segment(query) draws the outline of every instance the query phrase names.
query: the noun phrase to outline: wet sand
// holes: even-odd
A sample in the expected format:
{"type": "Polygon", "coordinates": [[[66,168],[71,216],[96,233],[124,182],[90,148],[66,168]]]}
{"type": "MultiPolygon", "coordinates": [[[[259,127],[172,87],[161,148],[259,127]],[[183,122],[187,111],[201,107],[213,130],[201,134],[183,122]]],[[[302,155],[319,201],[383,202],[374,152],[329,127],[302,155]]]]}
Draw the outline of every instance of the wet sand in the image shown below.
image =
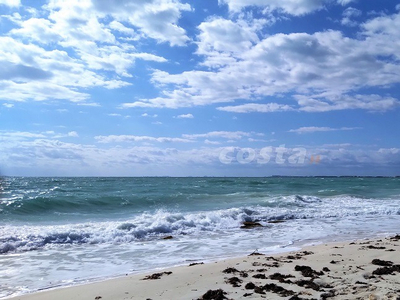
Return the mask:
{"type": "Polygon", "coordinates": [[[304,248],[300,251],[271,256],[260,253],[253,253],[248,256],[204,264],[200,262],[191,265],[169,268],[158,272],[136,275],[130,275],[106,281],[44,291],[16,297],[10,299],[33,300],[52,300],[89,299],[93,300],[148,299],[293,299],[400,299],[400,235],[380,239],[317,245],[304,248]]]}

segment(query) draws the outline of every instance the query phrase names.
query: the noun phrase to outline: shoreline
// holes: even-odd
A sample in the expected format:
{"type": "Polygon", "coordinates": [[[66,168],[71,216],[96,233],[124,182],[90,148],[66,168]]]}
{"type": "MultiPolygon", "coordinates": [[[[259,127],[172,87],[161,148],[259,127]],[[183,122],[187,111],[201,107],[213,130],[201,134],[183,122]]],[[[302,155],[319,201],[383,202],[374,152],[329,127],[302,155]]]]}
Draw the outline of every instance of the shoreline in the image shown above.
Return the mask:
{"type": "Polygon", "coordinates": [[[400,274],[400,235],[386,237],[303,246],[301,250],[268,254],[256,253],[246,256],[203,263],[197,263],[165,268],[93,282],[64,287],[57,287],[18,296],[2,298],[7,300],[88,299],[106,300],[129,299],[283,299],[394,299],[400,294],[400,277],[390,274],[400,274]]]}

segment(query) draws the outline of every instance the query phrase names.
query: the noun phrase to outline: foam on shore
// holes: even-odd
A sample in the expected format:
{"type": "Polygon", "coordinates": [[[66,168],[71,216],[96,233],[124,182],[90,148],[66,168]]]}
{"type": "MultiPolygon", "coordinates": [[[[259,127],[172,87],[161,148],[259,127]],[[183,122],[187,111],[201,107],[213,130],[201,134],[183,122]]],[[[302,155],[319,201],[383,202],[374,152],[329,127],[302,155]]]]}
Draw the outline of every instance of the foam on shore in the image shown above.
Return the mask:
{"type": "Polygon", "coordinates": [[[107,300],[140,299],[283,299],[398,299],[400,283],[400,235],[394,237],[310,246],[298,251],[272,256],[255,253],[249,256],[215,262],[170,268],[151,273],[136,275],[127,275],[123,277],[100,282],[44,291],[16,297],[11,299],[31,300],[98,299],[107,300]]]}

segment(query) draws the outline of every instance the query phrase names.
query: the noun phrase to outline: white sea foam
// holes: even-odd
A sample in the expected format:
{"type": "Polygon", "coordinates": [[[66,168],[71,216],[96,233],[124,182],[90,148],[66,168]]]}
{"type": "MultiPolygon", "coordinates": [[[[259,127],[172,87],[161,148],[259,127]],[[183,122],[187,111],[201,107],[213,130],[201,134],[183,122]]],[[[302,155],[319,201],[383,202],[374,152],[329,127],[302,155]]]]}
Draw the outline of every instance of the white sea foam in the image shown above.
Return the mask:
{"type": "Polygon", "coordinates": [[[348,179],[314,179],[311,185],[309,179],[167,179],[63,179],[51,180],[31,179],[42,188],[31,188],[30,179],[13,180],[19,187],[5,193],[0,206],[1,211],[0,230],[0,297],[57,285],[64,285],[104,277],[110,277],[127,273],[186,263],[195,260],[208,260],[247,254],[256,250],[267,253],[279,252],[294,249],[308,243],[357,238],[396,233],[400,219],[400,201],[397,181],[389,179],[384,182],[392,184],[392,192],[385,189],[375,190],[382,182],[365,180],[362,188],[349,184],[348,179]],[[248,230],[240,228],[243,221],[258,221],[265,227],[248,230]],[[268,223],[272,220],[283,220],[283,223],[268,223]],[[172,240],[162,240],[167,235],[173,236],[172,240]],[[362,190],[361,194],[354,193],[358,189],[362,190]],[[376,186],[366,190],[372,183],[376,186]],[[307,190],[303,194],[297,189],[307,190]]]}

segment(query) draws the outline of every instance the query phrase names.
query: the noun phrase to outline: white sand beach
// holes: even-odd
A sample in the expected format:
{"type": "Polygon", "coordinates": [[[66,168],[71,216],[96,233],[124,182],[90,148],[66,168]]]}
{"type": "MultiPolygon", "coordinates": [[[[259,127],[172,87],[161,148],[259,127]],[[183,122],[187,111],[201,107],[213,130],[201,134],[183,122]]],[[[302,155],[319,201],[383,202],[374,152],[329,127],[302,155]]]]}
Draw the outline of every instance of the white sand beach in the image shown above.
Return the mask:
{"type": "Polygon", "coordinates": [[[100,282],[43,291],[11,298],[15,300],[55,300],[86,299],[99,300],[148,299],[261,299],[400,299],[400,235],[393,237],[309,246],[300,251],[271,256],[258,253],[243,257],[208,263],[199,262],[191,266],[180,266],[146,274],[130,275],[100,282]]]}

